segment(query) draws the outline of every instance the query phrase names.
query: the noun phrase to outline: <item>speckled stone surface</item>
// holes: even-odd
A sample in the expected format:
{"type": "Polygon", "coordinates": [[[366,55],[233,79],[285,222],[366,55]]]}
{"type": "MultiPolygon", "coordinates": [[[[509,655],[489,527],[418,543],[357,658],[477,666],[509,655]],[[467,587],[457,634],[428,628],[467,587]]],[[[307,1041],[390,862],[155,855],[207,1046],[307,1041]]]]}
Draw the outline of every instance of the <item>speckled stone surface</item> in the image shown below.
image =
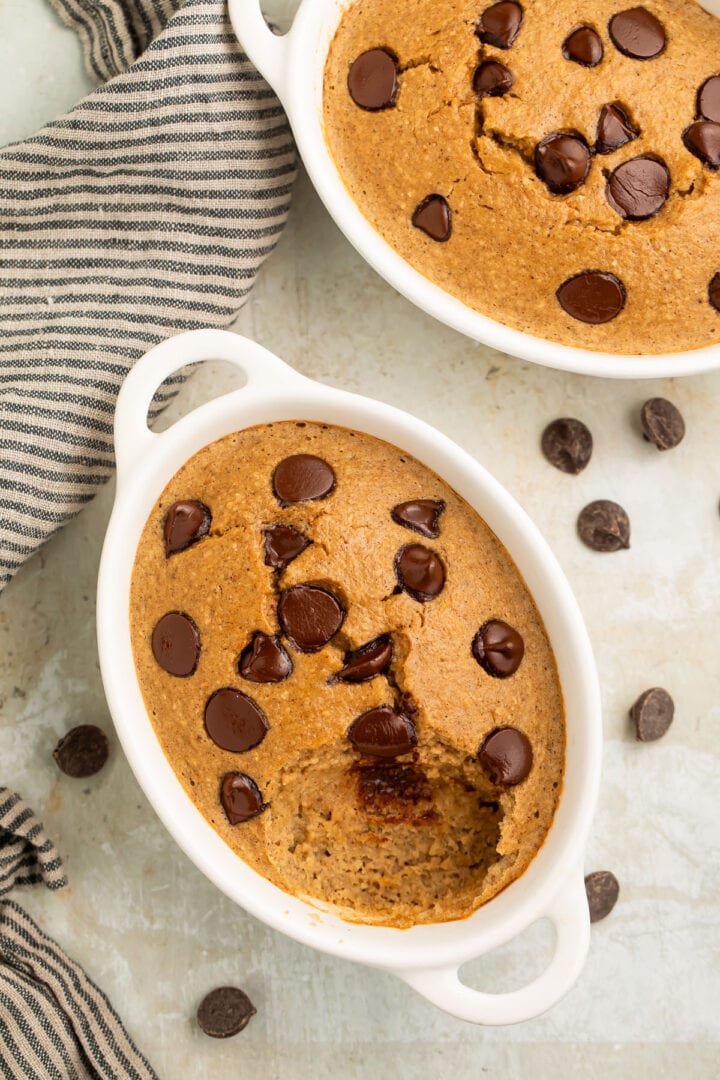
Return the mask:
{"type": "MultiPolygon", "coordinates": [[[[60,894],[27,889],[16,896],[106,990],[163,1078],[210,1080],[232,1069],[271,1080],[475,1079],[582,1077],[587,1080],[716,1076],[720,1046],[720,831],[718,827],[720,498],[720,375],[645,384],[584,379],[536,368],[475,345],[420,314],[379,279],[347,245],[301,178],[289,228],[237,325],[309,376],[397,404],[438,426],[479,458],[522,502],[554,546],[581,603],[595,648],[603,687],[605,751],[603,790],[587,856],[587,870],[613,869],[621,883],[620,901],[608,920],[594,925],[588,966],[571,994],[547,1016],[514,1029],[479,1030],[441,1014],[394,978],[312,952],[264,927],[227,900],[193,867],[166,834],[134,781],[113,734],[98,674],[94,636],[94,588],[100,549],[113,495],[110,488],[19,574],[0,600],[0,780],[15,787],[40,811],[65,857],[71,886],[60,894]],[[50,753],[64,730],[80,722],[99,722],[111,737],[111,761],[99,777],[77,782],[58,774],[50,753]],[[630,551],[601,556],[584,548],[574,534],[577,511],[593,498],[615,498],[630,514],[634,533],[630,551]],[[586,471],[577,478],[558,473],[539,454],[544,423],[560,415],[577,415],[592,427],[596,451],[586,471]],[[259,1012],[235,1039],[212,1042],[193,1023],[196,1006],[209,989],[230,982],[245,988],[259,1012]],[[635,743],[626,712],[640,691],[653,684],[670,689],[678,706],[672,729],[656,744],[635,743]],[[668,396],[682,409],[689,430],[681,446],[662,455],[640,438],[639,409],[647,396],[668,396]]],[[[75,38],[58,26],[43,0],[0,0],[0,141],[23,136],[84,89],[75,38]]],[[[540,924],[519,940],[465,969],[472,985],[506,990],[538,972],[550,951],[550,936],[540,924]]],[[[206,365],[174,406],[183,410],[235,384],[219,365],[206,365]]]]}

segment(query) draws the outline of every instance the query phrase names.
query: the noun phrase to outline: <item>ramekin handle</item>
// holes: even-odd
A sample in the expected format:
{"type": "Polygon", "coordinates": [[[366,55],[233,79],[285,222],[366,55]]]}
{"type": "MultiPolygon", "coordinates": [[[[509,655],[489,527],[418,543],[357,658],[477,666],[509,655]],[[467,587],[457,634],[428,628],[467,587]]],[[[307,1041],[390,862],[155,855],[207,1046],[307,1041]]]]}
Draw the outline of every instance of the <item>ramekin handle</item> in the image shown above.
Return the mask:
{"type": "Polygon", "coordinates": [[[456,1017],[474,1023],[488,1025],[507,1025],[530,1020],[550,1009],[571,989],[583,967],[590,942],[590,928],[588,907],[582,872],[578,870],[557,895],[551,909],[544,914],[554,923],[556,934],[555,952],[547,968],[536,980],[519,990],[496,994],[476,991],[460,982],[457,967],[396,972],[401,978],[436,1006],[456,1017]]]}
{"type": "Polygon", "coordinates": [[[159,436],[150,431],[147,424],[148,410],[158,389],[169,376],[189,365],[205,361],[227,361],[245,373],[247,387],[280,389],[295,381],[305,381],[303,377],[269,351],[249,339],[227,331],[209,329],[191,331],[169,338],[146,353],[134,366],[124,381],[117,399],[114,422],[114,439],[117,470],[119,479],[141,460],[159,436]]]}
{"type": "Polygon", "coordinates": [[[260,0],[229,0],[229,15],[234,30],[245,52],[255,67],[259,70],[281,99],[284,95],[284,83],[286,71],[286,58],[289,42],[290,32],[284,35],[275,35],[266,22],[261,9],[260,0]]]}

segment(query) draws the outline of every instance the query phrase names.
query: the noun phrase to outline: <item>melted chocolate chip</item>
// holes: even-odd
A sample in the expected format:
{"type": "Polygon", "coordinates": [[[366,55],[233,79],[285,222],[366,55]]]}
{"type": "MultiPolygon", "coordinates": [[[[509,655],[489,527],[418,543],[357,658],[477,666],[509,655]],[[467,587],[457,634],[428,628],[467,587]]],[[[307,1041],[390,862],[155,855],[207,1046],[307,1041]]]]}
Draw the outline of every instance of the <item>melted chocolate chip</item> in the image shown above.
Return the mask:
{"type": "Polygon", "coordinates": [[[717,310],[720,311],[720,271],[712,277],[708,290],[708,296],[710,304],[717,310]]]}
{"type": "Polygon", "coordinates": [[[302,584],[286,589],[281,595],[278,607],[278,617],[283,630],[291,642],[299,651],[311,653],[317,651],[330,641],[341,627],[345,617],[345,611],[335,596],[321,587],[307,584],[302,584]]]}
{"type": "Polygon", "coordinates": [[[714,170],[720,169],[720,123],[706,120],[700,120],[690,125],[683,133],[683,141],[687,149],[705,165],[714,170]]]}
{"type": "Polygon", "coordinates": [[[511,0],[505,0],[492,5],[483,11],[476,33],[482,42],[503,49],[509,49],[514,42],[521,28],[523,17],[523,10],[520,4],[511,0]]]}
{"type": "Polygon", "coordinates": [[[542,451],[549,462],[563,472],[577,476],[588,464],[592,455],[593,443],[592,434],[584,423],[574,418],[560,418],[550,423],[543,432],[541,443],[542,451]]]}
{"type": "Polygon", "coordinates": [[[502,63],[492,60],[487,60],[480,64],[474,73],[473,86],[476,96],[480,98],[488,96],[502,96],[511,88],[514,82],[512,74],[502,63]]]}
{"type": "Polygon", "coordinates": [[[414,531],[428,538],[436,538],[440,535],[439,519],[445,509],[445,502],[441,499],[419,499],[397,504],[391,511],[391,517],[398,524],[414,531]]]}
{"type": "Polygon", "coordinates": [[[568,60],[586,67],[594,67],[600,64],[603,58],[604,52],[602,41],[598,34],[592,27],[582,26],[571,33],[566,39],[562,47],[563,56],[568,60]]]}
{"type": "Polygon", "coordinates": [[[626,298],[625,288],[620,280],[612,273],[600,271],[585,271],[568,279],[560,285],[556,293],[558,301],[567,314],[580,321],[591,324],[603,324],[615,318],[623,309],[626,298]]]}
{"type": "Polygon", "coordinates": [[[273,475],[273,487],[276,497],[284,505],[321,499],[327,496],[333,491],[336,481],[334,471],[324,459],[313,455],[303,453],[290,456],[278,464],[273,475]]]}
{"type": "Polygon", "coordinates": [[[512,675],[518,670],[524,655],[524,641],[519,632],[502,620],[494,619],[487,621],[481,626],[472,642],[472,654],[487,674],[497,678],[506,678],[512,675]]]}
{"type": "Polygon", "coordinates": [[[386,673],[392,661],[393,655],[393,645],[389,634],[385,634],[345,654],[344,665],[341,670],[331,677],[332,682],[338,681],[356,683],[368,681],[379,675],[386,673]]]}
{"type": "Polygon", "coordinates": [[[197,1023],[204,1033],[214,1038],[224,1038],[236,1035],[244,1029],[252,1017],[256,1014],[256,1010],[249,998],[243,991],[235,987],[225,986],[211,991],[203,1000],[197,1010],[197,1023]]]}
{"type": "Polygon", "coordinates": [[[395,558],[395,571],[399,585],[415,599],[421,602],[430,601],[439,595],[445,584],[445,568],[440,558],[434,551],[420,544],[409,544],[400,549],[395,558]]]}
{"type": "Polygon", "coordinates": [[[639,741],[654,741],[662,737],[670,727],[674,717],[675,706],[671,695],[662,688],[657,687],[645,691],[635,702],[630,711],[630,717],[636,728],[636,736],[639,741]]]}
{"type": "Polygon", "coordinates": [[[581,136],[557,131],[547,136],[535,147],[535,169],[538,176],[548,187],[553,194],[563,195],[572,192],[584,182],[589,172],[591,159],[590,151],[585,141],[581,136]]]}
{"type": "Polygon", "coordinates": [[[613,552],[630,547],[630,522],[625,510],[618,504],[609,500],[597,500],[587,505],[580,513],[577,525],[580,538],[592,550],[600,552],[613,552]]]}
{"type": "Polygon", "coordinates": [[[205,725],[208,735],[222,749],[234,752],[245,752],[251,750],[263,740],[269,729],[269,725],[263,712],[253,699],[233,688],[222,688],[213,693],[206,704],[205,713],[205,725]]]}
{"type": "Polygon", "coordinates": [[[303,552],[312,542],[298,529],[291,525],[278,524],[267,527],[263,530],[265,559],[265,564],[279,570],[285,569],[287,565],[303,552]]]}
{"type": "Polygon", "coordinates": [[[662,53],[666,45],[666,35],[662,23],[646,7],[638,6],[613,15],[608,26],[610,36],[617,49],[626,56],[641,60],[649,60],[662,53]]]}
{"type": "Polygon", "coordinates": [[[533,755],[531,743],[525,734],[512,726],[506,726],[494,730],[486,738],[480,748],[478,755],[479,762],[493,784],[500,786],[514,786],[523,781],[530,773],[533,762],[533,755]]]}
{"type": "Polygon", "coordinates": [[[424,232],[432,239],[438,242],[445,242],[450,238],[452,230],[452,217],[450,208],[444,197],[438,194],[431,194],[419,203],[412,215],[412,225],[424,232]]]}
{"type": "Polygon", "coordinates": [[[703,83],[698,92],[697,99],[697,109],[699,116],[709,121],[720,122],[720,75],[716,75],[709,78],[703,83]]]}
{"type": "Polygon", "coordinates": [[[681,442],[685,434],[685,424],[682,415],[677,407],[668,400],[661,398],[651,398],[643,404],[641,412],[641,424],[644,438],[655,445],[660,451],[673,448],[681,442]]]}
{"type": "Polygon", "coordinates": [[[200,640],[198,628],[189,616],[181,612],[170,612],[162,617],[154,628],[151,641],[152,652],[158,664],[169,674],[179,677],[187,677],[193,674],[196,670],[200,652],[200,640]]]}
{"type": "Polygon", "coordinates": [[[53,752],[53,758],[62,772],[73,778],[86,778],[97,773],[106,763],[109,751],[107,735],[97,725],[79,725],[69,731],[61,738],[53,752]]]}
{"type": "Polygon", "coordinates": [[[398,70],[397,58],[382,48],[373,48],[359,55],[350,66],[347,85],[350,95],[355,103],[365,110],[376,111],[394,106],[396,99],[398,86],[397,82],[398,70]]]}
{"type": "Polygon", "coordinates": [[[629,220],[642,220],[657,214],[667,201],[670,188],[670,174],[665,162],[652,157],[640,156],[621,163],[611,174],[606,189],[607,202],[623,218],[629,220]]]}
{"type": "Polygon", "coordinates": [[[423,771],[413,764],[398,763],[391,760],[379,760],[371,763],[356,766],[355,771],[358,782],[358,799],[366,816],[386,824],[422,824],[435,820],[437,816],[433,809],[433,794],[432,787],[423,771]]]}
{"type": "Polygon", "coordinates": [[[591,923],[595,923],[609,915],[616,903],[619,895],[619,883],[613,874],[608,871],[598,871],[585,876],[585,886],[591,923]]]}
{"type": "Polygon", "coordinates": [[[257,816],[267,809],[258,786],[252,778],[241,772],[227,772],[221,781],[220,800],[229,822],[233,825],[247,821],[257,816]]]}
{"type": "Polygon", "coordinates": [[[250,643],[241,654],[238,665],[238,671],[243,678],[256,683],[278,683],[289,677],[293,670],[292,660],[278,637],[259,631],[254,634],[250,643]]]}
{"type": "Polygon", "coordinates": [[[394,711],[390,706],[380,706],[365,712],[352,723],[347,734],[350,741],[355,749],[362,754],[375,757],[390,758],[409,752],[418,742],[414,723],[409,717],[394,711]]]}
{"type": "Polygon", "coordinates": [[[638,137],[640,131],[634,127],[625,111],[621,106],[614,104],[604,104],[601,110],[597,126],[595,149],[596,153],[601,155],[608,154],[612,152],[638,137]]]}
{"type": "Polygon", "coordinates": [[[165,557],[184,550],[205,536],[209,531],[211,523],[211,513],[206,505],[196,500],[178,501],[170,507],[165,518],[164,527],[165,557]]]}

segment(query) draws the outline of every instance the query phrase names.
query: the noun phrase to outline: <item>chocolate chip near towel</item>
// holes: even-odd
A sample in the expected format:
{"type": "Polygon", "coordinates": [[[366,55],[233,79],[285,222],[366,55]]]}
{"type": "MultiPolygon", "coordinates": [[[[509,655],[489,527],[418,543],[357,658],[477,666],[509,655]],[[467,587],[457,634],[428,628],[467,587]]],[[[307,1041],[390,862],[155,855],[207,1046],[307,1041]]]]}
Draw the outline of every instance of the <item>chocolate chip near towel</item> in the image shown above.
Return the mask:
{"type": "Polygon", "coordinates": [[[74,778],[87,778],[100,771],[106,763],[109,752],[108,740],[104,731],[95,725],[84,724],[74,727],[61,738],[53,752],[53,757],[60,770],[68,776],[74,778]]]}
{"type": "Polygon", "coordinates": [[[226,1038],[236,1035],[244,1029],[257,1011],[245,992],[238,988],[230,986],[222,986],[207,994],[200,1004],[197,1011],[197,1021],[200,1028],[208,1035],[214,1038],[226,1038]]]}

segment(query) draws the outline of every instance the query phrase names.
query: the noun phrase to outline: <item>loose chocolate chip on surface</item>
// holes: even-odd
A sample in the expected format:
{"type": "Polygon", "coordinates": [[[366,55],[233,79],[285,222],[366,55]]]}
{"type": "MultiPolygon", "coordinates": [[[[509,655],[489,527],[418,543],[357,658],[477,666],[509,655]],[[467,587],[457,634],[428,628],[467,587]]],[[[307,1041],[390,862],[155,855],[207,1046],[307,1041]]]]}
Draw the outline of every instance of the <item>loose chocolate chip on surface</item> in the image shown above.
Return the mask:
{"type": "Polygon", "coordinates": [[[170,612],[163,616],[156,625],[153,631],[151,642],[153,654],[158,664],[169,674],[179,677],[187,677],[195,673],[200,653],[200,639],[197,627],[189,616],[181,612],[170,612]]]}
{"type": "Polygon", "coordinates": [[[716,122],[720,122],[720,75],[716,75],[707,79],[699,89],[697,99],[697,110],[699,115],[706,120],[716,122]]]}
{"type": "Polygon", "coordinates": [[[700,120],[690,125],[683,133],[683,141],[687,149],[699,159],[705,165],[714,170],[720,168],[720,123],[704,120],[700,120]]]}
{"type": "Polygon", "coordinates": [[[445,509],[445,502],[441,499],[420,499],[397,504],[391,511],[391,517],[398,524],[414,531],[426,537],[436,539],[440,533],[439,520],[445,509]]]}
{"type": "Polygon", "coordinates": [[[231,825],[242,823],[255,817],[267,809],[258,786],[252,778],[241,772],[229,772],[224,775],[221,784],[220,798],[222,806],[231,825]]]}
{"type": "Polygon", "coordinates": [[[582,26],[571,33],[566,39],[562,47],[563,56],[568,60],[586,67],[595,67],[603,60],[604,50],[601,38],[593,28],[586,26],[582,26]]]}
{"type": "Polygon", "coordinates": [[[577,475],[586,467],[591,458],[593,447],[592,434],[584,423],[574,418],[560,418],[550,423],[544,430],[541,441],[542,450],[547,460],[558,469],[568,474],[577,475]]]}
{"type": "Polygon", "coordinates": [[[254,634],[250,643],[241,654],[238,666],[239,674],[247,680],[259,683],[277,683],[289,677],[293,670],[293,662],[278,637],[259,631],[254,634]]]}
{"type": "Polygon", "coordinates": [[[660,450],[665,450],[676,447],[682,440],[685,434],[685,424],[681,413],[675,405],[663,398],[652,398],[645,402],[641,411],[641,423],[644,436],[646,440],[651,442],[660,450]]]}
{"type": "Polygon", "coordinates": [[[597,500],[587,505],[580,513],[577,524],[579,537],[589,548],[599,552],[613,552],[630,547],[630,522],[624,509],[617,503],[607,500],[597,500]]]}
{"type": "Polygon", "coordinates": [[[227,1038],[242,1031],[257,1011],[248,997],[243,991],[235,987],[225,986],[211,991],[203,1000],[197,1010],[197,1020],[200,1027],[206,1034],[214,1038],[227,1038]]]}
{"type": "Polygon", "coordinates": [[[606,189],[607,202],[623,218],[629,220],[643,220],[659,212],[667,200],[670,188],[670,173],[664,162],[652,157],[640,156],[621,163],[611,174],[606,189]]]}
{"type": "Polygon", "coordinates": [[[580,321],[594,325],[606,323],[616,317],[624,307],[626,296],[624,285],[613,273],[600,271],[585,271],[568,279],[560,285],[556,293],[558,301],[568,315],[580,321]]]}
{"type": "Polygon", "coordinates": [[[473,84],[474,92],[480,98],[487,96],[502,96],[511,88],[514,82],[512,74],[501,62],[489,60],[480,64],[474,73],[473,84]]]}
{"type": "Polygon", "coordinates": [[[523,10],[520,4],[511,0],[503,0],[492,5],[483,11],[476,33],[482,42],[505,50],[511,47],[520,31],[523,19],[523,10]]]}
{"type": "Polygon", "coordinates": [[[413,213],[411,221],[414,227],[424,232],[432,239],[438,242],[445,242],[450,238],[452,231],[452,215],[448,204],[444,197],[438,194],[431,194],[420,202],[413,213]]]}
{"type": "Polygon", "coordinates": [[[107,735],[96,725],[80,725],[67,732],[60,740],[53,752],[53,757],[61,771],[72,778],[85,778],[96,774],[106,763],[109,751],[107,735]]]}
{"type": "Polygon", "coordinates": [[[609,154],[638,137],[639,131],[631,122],[625,110],[617,104],[604,104],[601,110],[597,126],[595,149],[597,154],[609,154]]]}
{"type": "Polygon", "coordinates": [[[546,136],[535,148],[535,169],[537,174],[554,194],[565,195],[576,189],[586,180],[590,167],[591,156],[587,144],[581,136],[560,132],[556,132],[546,136]]]}
{"type": "Polygon", "coordinates": [[[611,18],[608,27],[611,39],[620,52],[629,57],[642,60],[652,59],[662,53],[666,44],[666,35],[662,23],[646,7],[638,6],[618,13],[611,18]]]}
{"type": "Polygon", "coordinates": [[[488,675],[498,678],[507,678],[518,670],[524,655],[524,641],[519,632],[502,620],[494,619],[487,621],[481,626],[472,642],[472,654],[488,675]]]}
{"type": "Polygon", "coordinates": [[[384,634],[352,651],[346,653],[344,665],[331,679],[332,683],[338,681],[356,683],[367,681],[387,671],[393,658],[393,645],[389,634],[384,634]]]}
{"type": "Polygon", "coordinates": [[[395,558],[395,571],[399,585],[415,599],[421,602],[432,600],[440,594],[445,584],[445,568],[440,558],[434,551],[420,544],[409,544],[400,549],[395,558]]]}
{"type": "Polygon", "coordinates": [[[488,735],[481,746],[478,755],[478,761],[494,785],[513,786],[523,781],[530,773],[533,762],[533,755],[531,743],[525,734],[512,726],[505,726],[495,730],[488,735]]]}
{"type": "Polygon", "coordinates": [[[418,742],[414,723],[408,716],[395,712],[390,706],[380,706],[365,712],[354,721],[348,730],[348,737],[354,748],[364,755],[387,758],[396,756],[409,752],[418,742]]]}
{"type": "Polygon", "coordinates": [[[614,875],[608,871],[597,871],[585,877],[585,884],[591,923],[596,922],[606,917],[613,910],[619,895],[619,885],[614,875]]]}
{"type": "Polygon", "coordinates": [[[278,606],[278,617],[283,630],[293,645],[302,652],[316,652],[328,643],[341,627],[345,617],[345,611],[335,596],[319,586],[300,584],[287,589],[281,595],[278,606]]]}
{"type": "Polygon", "coordinates": [[[720,271],[713,276],[709,285],[708,294],[709,302],[716,310],[720,311],[720,271]]]}
{"type": "Polygon", "coordinates": [[[164,525],[165,557],[184,550],[208,534],[211,523],[211,513],[206,505],[196,500],[178,501],[170,507],[166,515],[164,525]]]}
{"type": "Polygon", "coordinates": [[[674,701],[668,692],[662,688],[656,687],[648,690],[641,694],[630,710],[630,717],[636,728],[636,738],[640,741],[654,741],[660,738],[667,732],[674,718],[674,701]]]}
{"type": "Polygon", "coordinates": [[[276,496],[282,504],[300,503],[324,498],[334,490],[336,480],[334,472],[330,465],[323,459],[314,455],[301,453],[287,457],[277,465],[273,475],[273,489],[276,496]]]}
{"type": "Polygon", "coordinates": [[[265,716],[260,708],[250,697],[233,688],[222,688],[213,693],[206,704],[205,713],[205,725],[208,735],[220,748],[234,752],[245,752],[251,750],[263,740],[269,729],[269,725],[265,716]]]}
{"type": "Polygon", "coordinates": [[[391,107],[395,104],[398,87],[397,83],[398,67],[396,58],[384,49],[374,48],[359,55],[350,66],[348,77],[348,90],[354,102],[363,109],[376,111],[391,107]]]}
{"type": "Polygon", "coordinates": [[[263,529],[265,559],[265,564],[279,570],[285,569],[287,565],[303,552],[312,542],[295,526],[278,524],[263,529]]]}

